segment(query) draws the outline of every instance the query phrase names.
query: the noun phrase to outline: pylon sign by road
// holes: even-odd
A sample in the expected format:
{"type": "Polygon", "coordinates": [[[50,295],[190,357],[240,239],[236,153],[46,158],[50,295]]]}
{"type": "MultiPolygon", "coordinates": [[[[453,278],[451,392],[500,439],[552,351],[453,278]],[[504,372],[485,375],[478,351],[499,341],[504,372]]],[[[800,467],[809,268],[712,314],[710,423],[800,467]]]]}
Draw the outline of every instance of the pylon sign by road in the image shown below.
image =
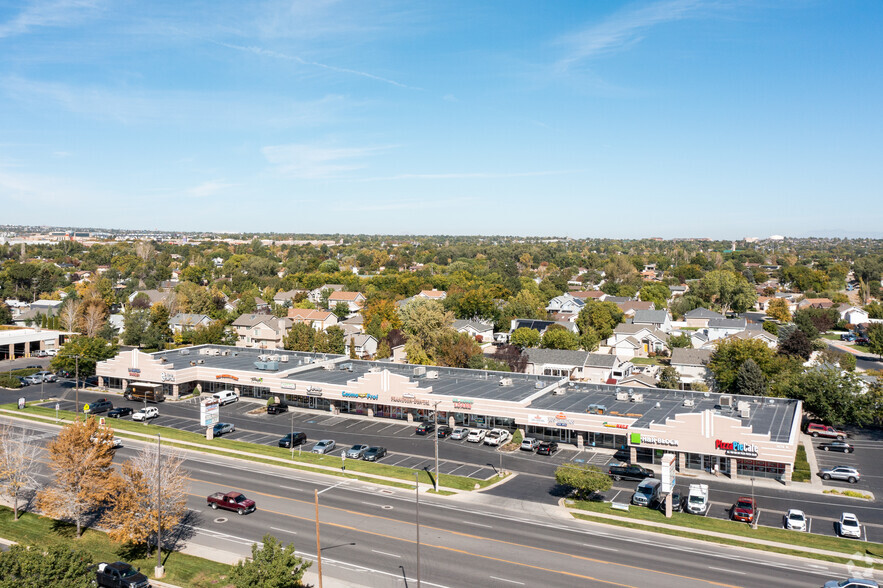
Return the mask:
{"type": "Polygon", "coordinates": [[[661,493],[671,493],[676,483],[676,454],[666,453],[662,456],[661,463],[662,468],[661,475],[661,493]]]}
{"type": "Polygon", "coordinates": [[[201,426],[206,427],[212,426],[219,422],[219,408],[220,404],[217,399],[212,398],[204,401],[200,404],[200,418],[201,426]]]}

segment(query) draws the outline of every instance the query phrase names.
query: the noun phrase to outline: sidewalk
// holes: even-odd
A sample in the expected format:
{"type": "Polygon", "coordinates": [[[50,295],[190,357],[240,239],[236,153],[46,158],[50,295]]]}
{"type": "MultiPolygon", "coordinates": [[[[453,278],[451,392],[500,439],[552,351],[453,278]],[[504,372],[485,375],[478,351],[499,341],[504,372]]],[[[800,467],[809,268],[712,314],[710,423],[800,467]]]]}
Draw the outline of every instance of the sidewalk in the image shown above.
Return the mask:
{"type": "Polygon", "coordinates": [[[580,514],[598,518],[619,521],[655,528],[677,531],[747,543],[755,545],[760,545],[795,551],[802,551],[815,554],[846,559],[860,559],[862,564],[883,564],[883,558],[861,555],[857,553],[852,555],[845,553],[801,546],[795,544],[781,543],[773,541],[742,536],[663,523],[636,519],[611,514],[588,511],[566,507],[562,498],[558,504],[569,514],[580,514]]]}

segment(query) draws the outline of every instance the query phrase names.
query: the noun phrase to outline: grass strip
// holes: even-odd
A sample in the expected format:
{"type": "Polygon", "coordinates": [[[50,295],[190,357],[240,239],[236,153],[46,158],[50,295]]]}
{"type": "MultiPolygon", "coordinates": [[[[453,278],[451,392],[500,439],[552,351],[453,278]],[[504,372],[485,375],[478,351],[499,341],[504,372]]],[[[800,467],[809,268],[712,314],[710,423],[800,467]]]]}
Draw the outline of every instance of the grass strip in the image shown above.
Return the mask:
{"type": "MultiPolygon", "coordinates": [[[[21,514],[18,521],[13,520],[11,509],[0,506],[0,537],[23,544],[44,547],[55,545],[73,546],[88,553],[95,562],[125,561],[140,569],[150,577],[156,562],[155,551],[152,557],[143,546],[113,543],[104,532],[88,528],[81,537],[76,538],[76,526],[31,513],[21,514]]],[[[187,588],[198,588],[226,585],[222,581],[230,572],[232,566],[177,552],[168,552],[163,555],[166,575],[162,580],[187,588]]]]}
{"type": "MultiPolygon", "coordinates": [[[[805,547],[839,552],[850,555],[860,552],[869,555],[877,556],[883,552],[883,544],[859,541],[837,537],[819,535],[783,529],[760,526],[755,530],[748,524],[734,521],[717,519],[676,512],[672,512],[672,518],[668,519],[658,510],[638,507],[632,508],[627,512],[613,510],[609,503],[588,501],[568,501],[568,506],[581,510],[615,515],[632,519],[682,527],[688,529],[710,531],[752,539],[757,539],[792,545],[796,548],[805,547]]],[[[762,509],[759,516],[763,517],[762,509]]]]}
{"type": "Polygon", "coordinates": [[[794,471],[792,473],[792,481],[797,482],[805,482],[811,479],[812,473],[807,459],[806,450],[803,444],[798,445],[794,467],[794,471]]]}
{"type": "MultiPolygon", "coordinates": [[[[222,450],[227,449],[245,452],[252,455],[241,457],[272,464],[289,466],[316,472],[335,475],[335,470],[326,471],[321,469],[300,466],[320,465],[337,469],[342,464],[338,455],[323,455],[295,451],[293,460],[290,449],[268,446],[221,438],[216,438],[209,442],[203,435],[157,425],[140,423],[131,421],[107,419],[108,424],[113,423],[112,428],[124,438],[127,431],[153,435],[160,433],[165,442],[182,441],[198,445],[186,448],[233,457],[237,457],[222,450]],[[267,460],[260,460],[260,455],[285,461],[267,460]]],[[[424,470],[416,470],[374,462],[368,462],[360,460],[346,460],[346,477],[355,478],[351,473],[364,473],[402,480],[408,483],[397,487],[407,487],[414,482],[415,472],[419,472],[419,482],[428,484],[432,482],[430,474],[424,470]]],[[[480,488],[486,487],[498,481],[498,476],[485,480],[445,474],[439,474],[439,485],[457,490],[470,491],[475,489],[476,483],[480,488]]],[[[56,413],[53,409],[37,406],[31,406],[16,411],[16,405],[7,404],[0,407],[15,411],[21,417],[30,414],[54,418],[56,413]]],[[[69,411],[58,411],[59,417],[70,422],[76,415],[69,411]]],[[[385,481],[368,477],[358,478],[372,482],[382,483],[385,481]]]]}

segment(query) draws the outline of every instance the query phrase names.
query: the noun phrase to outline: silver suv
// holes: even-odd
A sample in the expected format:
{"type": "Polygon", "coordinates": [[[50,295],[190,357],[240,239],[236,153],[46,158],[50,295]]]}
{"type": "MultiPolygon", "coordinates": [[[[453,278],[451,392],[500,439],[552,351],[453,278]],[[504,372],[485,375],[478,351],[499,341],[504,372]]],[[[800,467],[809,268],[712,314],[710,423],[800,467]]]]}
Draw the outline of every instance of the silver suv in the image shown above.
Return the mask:
{"type": "Polygon", "coordinates": [[[825,480],[838,480],[847,481],[850,483],[855,483],[859,481],[861,477],[859,472],[856,468],[848,466],[836,466],[836,467],[825,469],[820,472],[820,476],[825,480]]]}

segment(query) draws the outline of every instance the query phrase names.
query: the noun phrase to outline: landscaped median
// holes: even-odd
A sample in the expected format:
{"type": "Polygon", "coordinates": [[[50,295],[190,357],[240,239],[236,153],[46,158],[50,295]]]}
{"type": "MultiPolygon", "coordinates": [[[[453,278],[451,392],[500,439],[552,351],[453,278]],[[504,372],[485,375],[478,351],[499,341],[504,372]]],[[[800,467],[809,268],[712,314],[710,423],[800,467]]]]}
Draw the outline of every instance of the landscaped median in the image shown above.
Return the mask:
{"type": "MultiPolygon", "coordinates": [[[[125,420],[107,419],[107,423],[112,426],[116,435],[123,439],[153,440],[157,434],[161,434],[164,444],[193,450],[304,470],[404,488],[414,488],[416,471],[421,484],[433,484],[429,472],[377,463],[351,459],[345,460],[346,471],[341,470],[342,461],[338,454],[320,455],[297,450],[293,452],[289,449],[220,438],[207,441],[203,435],[157,425],[140,423],[125,420]]],[[[72,420],[76,415],[69,411],[58,411],[58,421],[54,409],[37,406],[30,406],[18,410],[14,404],[0,405],[0,411],[10,416],[54,424],[63,424],[72,420]]],[[[489,486],[501,480],[502,476],[495,476],[487,480],[440,474],[439,487],[451,490],[468,491],[489,486]]],[[[440,490],[439,494],[448,494],[440,490]]]]}
{"type": "Polygon", "coordinates": [[[676,536],[787,554],[840,563],[854,562],[863,567],[883,568],[883,544],[848,539],[769,527],[752,528],[749,524],[676,512],[669,519],[656,509],[632,507],[626,512],[613,509],[610,502],[570,500],[565,500],[564,504],[575,518],[676,536]]]}

